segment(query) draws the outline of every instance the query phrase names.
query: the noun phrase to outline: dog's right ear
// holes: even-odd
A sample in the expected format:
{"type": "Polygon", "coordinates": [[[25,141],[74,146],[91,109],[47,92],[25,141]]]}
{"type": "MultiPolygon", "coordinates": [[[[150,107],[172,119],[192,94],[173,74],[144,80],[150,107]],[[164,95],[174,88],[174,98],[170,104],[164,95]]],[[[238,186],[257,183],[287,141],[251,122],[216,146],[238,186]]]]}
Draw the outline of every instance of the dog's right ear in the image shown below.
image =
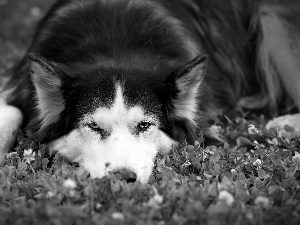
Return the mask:
{"type": "Polygon", "coordinates": [[[31,73],[33,80],[34,83],[38,85],[43,85],[47,84],[47,86],[51,87],[55,86],[59,86],[61,85],[61,81],[58,76],[57,73],[51,63],[49,62],[44,58],[35,54],[29,52],[28,56],[30,60],[30,65],[31,73]]]}
{"type": "Polygon", "coordinates": [[[37,104],[37,108],[38,108],[40,112],[41,128],[45,127],[57,121],[60,114],[64,108],[64,101],[62,95],[61,87],[62,83],[61,78],[58,74],[53,65],[44,58],[31,53],[28,55],[30,63],[30,70],[32,81],[36,89],[37,104]]]}
{"type": "Polygon", "coordinates": [[[174,108],[173,111],[175,115],[184,118],[188,119],[192,124],[197,125],[197,116],[199,108],[198,96],[200,95],[202,91],[203,79],[205,75],[207,59],[209,57],[206,55],[200,55],[184,65],[180,67],[168,76],[166,81],[167,87],[173,91],[174,95],[172,96],[174,108]]]}

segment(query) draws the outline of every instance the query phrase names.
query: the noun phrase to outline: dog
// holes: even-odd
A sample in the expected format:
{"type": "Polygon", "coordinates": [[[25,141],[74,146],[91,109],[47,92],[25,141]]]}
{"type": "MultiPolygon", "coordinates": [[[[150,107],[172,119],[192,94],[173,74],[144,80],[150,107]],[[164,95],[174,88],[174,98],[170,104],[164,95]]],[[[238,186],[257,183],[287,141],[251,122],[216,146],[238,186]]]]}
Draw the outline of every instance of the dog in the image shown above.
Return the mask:
{"type": "MultiPolygon", "coordinates": [[[[216,118],[219,114],[241,109],[252,110],[260,110],[269,115],[278,115],[288,109],[300,107],[300,12],[300,4],[295,0],[282,1],[222,0],[59,0],[48,12],[39,24],[31,45],[23,59],[12,69],[9,80],[3,87],[1,94],[0,120],[1,142],[0,149],[2,161],[14,142],[12,131],[21,127],[26,130],[31,130],[39,142],[46,143],[59,154],[71,161],[78,163],[90,172],[92,177],[103,177],[108,171],[121,174],[124,180],[137,180],[145,184],[151,175],[155,158],[158,152],[165,154],[182,141],[193,142],[204,128],[207,120],[216,118]]],[[[268,123],[267,128],[282,126],[287,123],[299,130],[299,114],[291,116],[287,115],[268,123]]]]}

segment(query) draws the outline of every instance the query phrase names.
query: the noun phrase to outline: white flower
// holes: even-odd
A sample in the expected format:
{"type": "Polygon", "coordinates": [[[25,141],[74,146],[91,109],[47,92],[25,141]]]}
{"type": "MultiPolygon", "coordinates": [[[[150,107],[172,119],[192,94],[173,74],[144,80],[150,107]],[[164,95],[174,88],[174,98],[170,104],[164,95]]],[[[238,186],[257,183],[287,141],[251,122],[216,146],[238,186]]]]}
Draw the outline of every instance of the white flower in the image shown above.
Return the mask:
{"type": "Polygon", "coordinates": [[[55,194],[51,191],[48,191],[46,194],[47,199],[48,198],[52,198],[54,195],[55,194]]]}
{"type": "Polygon", "coordinates": [[[6,153],[6,157],[9,158],[10,158],[15,155],[16,157],[17,155],[17,153],[15,152],[9,152],[11,153],[6,153]]]}
{"type": "Polygon", "coordinates": [[[252,221],[254,220],[254,216],[252,212],[247,212],[246,215],[247,218],[252,221]]]}
{"type": "Polygon", "coordinates": [[[218,199],[224,201],[227,205],[231,206],[233,204],[234,200],[234,198],[232,194],[225,190],[223,190],[219,192],[218,199]]]}
{"type": "Polygon", "coordinates": [[[159,195],[160,194],[156,194],[151,198],[150,198],[148,202],[147,201],[146,205],[151,207],[154,208],[160,208],[160,206],[163,202],[163,196],[159,195]]]}
{"type": "Polygon", "coordinates": [[[217,125],[211,125],[207,130],[207,135],[212,138],[216,140],[218,140],[222,142],[226,142],[225,141],[224,137],[221,132],[222,131],[222,127],[217,125]]]}
{"type": "Polygon", "coordinates": [[[124,218],[125,218],[123,214],[119,212],[113,212],[115,213],[111,213],[113,214],[111,215],[113,219],[124,220],[124,218]]]}
{"type": "Polygon", "coordinates": [[[260,159],[257,159],[254,163],[253,161],[253,165],[257,166],[261,166],[262,162],[260,159]]]}
{"type": "MultiPolygon", "coordinates": [[[[203,151],[207,154],[211,154],[212,156],[214,153],[215,152],[208,149],[206,149],[203,151]]],[[[209,156],[210,156],[211,155],[209,155],[209,156]]]]}
{"type": "Polygon", "coordinates": [[[260,205],[264,207],[268,207],[270,203],[269,199],[266,197],[262,196],[258,196],[255,200],[255,202],[254,200],[255,205],[260,205]]]}
{"type": "Polygon", "coordinates": [[[159,204],[161,204],[163,201],[163,196],[158,194],[155,194],[153,197],[154,201],[159,204]]]}
{"type": "Polygon", "coordinates": [[[29,149],[25,149],[24,152],[24,157],[29,156],[33,153],[33,151],[30,147],[29,149]]]}
{"type": "Polygon", "coordinates": [[[98,209],[102,208],[102,204],[98,203],[97,202],[95,206],[97,210],[98,209]]]}
{"type": "Polygon", "coordinates": [[[211,129],[215,131],[216,133],[220,133],[220,132],[222,128],[221,126],[215,125],[211,125],[211,129]]]}
{"type": "Polygon", "coordinates": [[[243,155],[245,156],[249,159],[251,159],[251,157],[249,153],[247,153],[243,155]]]}
{"type": "Polygon", "coordinates": [[[76,187],[77,186],[75,181],[69,178],[65,180],[63,184],[64,187],[70,189],[75,189],[76,187]]]}
{"type": "Polygon", "coordinates": [[[237,170],[236,169],[232,169],[230,170],[232,175],[235,176],[238,174],[237,170]]]}
{"type": "Polygon", "coordinates": [[[30,162],[35,160],[35,152],[33,152],[33,151],[30,147],[29,149],[25,149],[23,154],[24,158],[27,163],[31,163],[30,162]]]}
{"type": "Polygon", "coordinates": [[[265,146],[266,145],[260,144],[257,143],[254,148],[255,149],[261,148],[265,148],[265,146]]]}
{"type": "Polygon", "coordinates": [[[69,188],[68,193],[70,197],[74,197],[76,195],[76,191],[74,189],[70,189],[69,188]]]}
{"type": "Polygon", "coordinates": [[[260,132],[253,124],[249,124],[248,130],[249,134],[259,134],[260,132]]]}

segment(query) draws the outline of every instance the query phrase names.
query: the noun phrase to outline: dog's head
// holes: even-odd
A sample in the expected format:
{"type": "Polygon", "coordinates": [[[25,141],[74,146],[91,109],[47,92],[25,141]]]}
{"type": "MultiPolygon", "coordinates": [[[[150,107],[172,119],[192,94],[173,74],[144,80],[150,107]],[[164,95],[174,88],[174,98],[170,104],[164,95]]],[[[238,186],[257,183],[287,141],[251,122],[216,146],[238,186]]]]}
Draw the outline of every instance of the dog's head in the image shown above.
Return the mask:
{"type": "Polygon", "coordinates": [[[191,139],[195,137],[195,130],[197,126],[197,115],[202,78],[204,71],[206,56],[200,56],[185,65],[174,70],[166,69],[158,70],[126,68],[117,65],[101,66],[76,64],[71,66],[47,61],[48,60],[30,53],[31,75],[36,91],[37,107],[40,119],[30,124],[36,124],[36,134],[42,142],[50,142],[51,147],[61,155],[73,162],[77,162],[88,170],[92,177],[103,177],[107,171],[119,172],[130,171],[136,174],[137,179],[145,184],[151,174],[157,152],[167,153],[173,145],[185,139],[191,139]]]}

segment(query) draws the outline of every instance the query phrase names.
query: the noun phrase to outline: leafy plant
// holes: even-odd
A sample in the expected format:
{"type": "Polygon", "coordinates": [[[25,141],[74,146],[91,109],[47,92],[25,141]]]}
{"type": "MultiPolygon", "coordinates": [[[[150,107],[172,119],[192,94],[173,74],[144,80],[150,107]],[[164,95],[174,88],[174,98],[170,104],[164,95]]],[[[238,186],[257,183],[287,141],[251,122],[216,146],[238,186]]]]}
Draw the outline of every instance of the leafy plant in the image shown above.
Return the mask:
{"type": "Polygon", "coordinates": [[[134,183],[127,183],[111,173],[101,179],[91,179],[87,171],[77,165],[66,162],[57,155],[49,156],[47,146],[35,142],[33,133],[28,131],[24,135],[20,130],[16,133],[18,140],[16,151],[7,155],[6,163],[0,170],[0,224],[160,224],[299,224],[300,218],[300,187],[299,183],[300,173],[299,135],[290,128],[280,131],[273,130],[267,131],[256,123],[242,118],[238,118],[233,121],[229,120],[219,126],[220,135],[227,138],[228,142],[218,145],[212,145],[206,146],[202,136],[192,145],[185,144],[173,149],[169,155],[156,157],[156,166],[148,184],[134,183]]]}

